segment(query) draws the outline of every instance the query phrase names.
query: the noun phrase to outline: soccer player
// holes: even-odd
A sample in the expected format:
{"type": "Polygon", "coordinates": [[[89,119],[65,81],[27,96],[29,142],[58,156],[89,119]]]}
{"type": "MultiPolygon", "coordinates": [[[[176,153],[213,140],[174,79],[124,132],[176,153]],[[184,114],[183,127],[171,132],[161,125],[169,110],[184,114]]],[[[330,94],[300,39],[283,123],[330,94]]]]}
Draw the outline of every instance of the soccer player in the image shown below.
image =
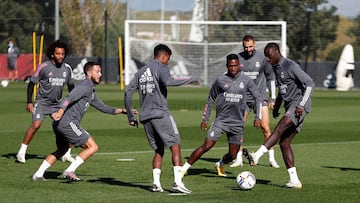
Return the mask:
{"type": "Polygon", "coordinates": [[[311,110],[311,97],[314,87],[314,83],[311,77],[304,72],[298,64],[293,61],[282,56],[280,52],[279,45],[275,43],[268,43],[264,49],[264,53],[268,62],[272,64],[276,78],[278,89],[278,94],[273,111],[273,117],[275,118],[279,116],[279,108],[284,101],[285,113],[278,123],[270,136],[258,150],[254,153],[249,153],[254,162],[254,167],[258,162],[261,156],[274,146],[279,141],[280,146],[284,162],[290,177],[290,181],[285,185],[289,188],[302,188],[302,184],[298,177],[295,165],[293,152],[291,146],[292,139],[300,132],[305,117],[311,110]]]}
{"type": "Polygon", "coordinates": [[[154,47],[154,60],[143,67],[136,73],[134,78],[127,87],[124,97],[125,97],[125,106],[127,110],[129,123],[132,126],[137,126],[137,121],[129,109],[132,109],[132,97],[136,90],[138,91],[140,98],[140,103],[141,107],[139,120],[143,126],[149,143],[155,152],[152,163],[153,169],[153,179],[152,192],[163,192],[163,189],[161,185],[160,178],[165,146],[170,148],[172,155],[172,160],[174,176],[174,184],[172,188],[175,192],[186,193],[192,193],[189,189],[186,188],[182,180],[181,170],[182,160],[180,142],[180,136],[174,119],[169,110],[167,102],[167,86],[177,86],[183,84],[198,83],[191,78],[183,80],[176,80],[170,76],[170,71],[168,65],[172,52],[170,48],[164,44],[159,44],[154,47]]]}
{"type": "MultiPolygon", "coordinates": [[[[59,109],[51,115],[54,120],[53,127],[56,137],[56,143],[57,147],[56,151],[48,155],[39,168],[32,176],[32,180],[36,181],[39,180],[45,180],[44,175],[45,171],[57,161],[68,149],[70,144],[76,147],[82,147],[83,149],[76,157],[74,161],[70,165],[63,173],[63,178],[67,178],[71,181],[79,181],[80,179],[75,175],[75,170],[98,150],[98,145],[88,132],[80,126],[80,122],[90,105],[104,113],[111,114],[126,114],[126,110],[109,106],[103,103],[103,101],[96,96],[95,86],[99,84],[101,80],[101,65],[95,62],[87,62],[84,67],[84,71],[87,77],[79,83],[69,94],[69,95],[62,100],[59,109]]],[[[133,109],[133,113],[137,113],[137,111],[133,109]]]]}
{"type": "MultiPolygon", "coordinates": [[[[241,73],[242,73],[250,77],[254,81],[257,86],[262,102],[261,115],[262,113],[261,127],[265,140],[269,137],[271,133],[269,121],[269,107],[273,108],[274,103],[276,95],[275,90],[275,77],[273,73],[271,65],[267,62],[263,53],[255,51],[256,43],[253,36],[249,35],[245,35],[243,38],[243,45],[244,51],[239,54],[241,65],[241,73]],[[268,100],[267,94],[267,86],[269,86],[270,98],[268,100]]],[[[254,97],[248,92],[247,97],[248,110],[245,112],[244,119],[245,122],[250,112],[253,111],[256,113],[254,97]]],[[[243,162],[242,158],[243,152],[242,146],[241,146],[236,158],[230,166],[231,167],[243,166],[243,162]]],[[[279,168],[279,166],[275,159],[274,150],[272,147],[269,151],[269,162],[270,166],[275,168],[279,168]]],[[[247,149],[244,149],[244,155],[247,156],[247,149]]]]}
{"type": "Polygon", "coordinates": [[[206,105],[205,104],[201,125],[201,130],[207,130],[208,126],[208,122],[213,104],[217,101],[216,112],[216,118],[209,130],[203,144],[192,152],[191,156],[184,165],[182,171],[182,175],[186,175],[187,171],[200,157],[214,146],[223,133],[226,133],[229,145],[229,150],[215,165],[215,167],[219,176],[226,176],[224,165],[234,160],[242,144],[244,129],[244,120],[243,118],[244,112],[247,108],[246,100],[247,92],[251,93],[255,100],[256,110],[257,108],[254,124],[255,127],[260,127],[261,119],[261,100],[256,86],[252,79],[245,75],[239,73],[240,67],[240,63],[238,55],[234,54],[228,54],[226,60],[227,72],[224,74],[217,77],[211,88],[206,105]]]}
{"type": "MultiPolygon", "coordinates": [[[[69,92],[74,88],[74,82],[72,78],[72,71],[70,65],[63,62],[68,53],[68,46],[63,42],[58,40],[47,46],[46,55],[49,60],[39,65],[36,71],[31,77],[30,81],[27,87],[27,103],[26,110],[32,113],[32,122],[26,131],[24,138],[16,157],[18,163],[25,163],[26,161],[25,157],[28,146],[38,130],[41,126],[46,116],[49,115],[57,110],[62,96],[64,85],[67,85],[69,92]],[[38,89],[35,102],[33,103],[34,86],[38,84],[38,89]]],[[[63,160],[72,162],[74,160],[71,156],[70,152],[71,148],[69,148],[69,151],[64,155],[63,160]]]]}

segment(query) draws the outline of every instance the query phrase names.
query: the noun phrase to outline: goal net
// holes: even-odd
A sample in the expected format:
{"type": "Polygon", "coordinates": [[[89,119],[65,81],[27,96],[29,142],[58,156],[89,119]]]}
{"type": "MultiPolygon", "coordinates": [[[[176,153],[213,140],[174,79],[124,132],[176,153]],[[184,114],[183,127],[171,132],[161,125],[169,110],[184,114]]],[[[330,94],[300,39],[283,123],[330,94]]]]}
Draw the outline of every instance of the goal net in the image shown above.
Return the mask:
{"type": "Polygon", "coordinates": [[[172,55],[169,64],[171,75],[174,77],[195,77],[199,79],[202,85],[208,85],[212,84],[218,75],[226,72],[226,56],[231,53],[238,53],[243,51],[242,42],[242,37],[247,34],[254,36],[256,43],[256,49],[262,52],[265,45],[269,42],[275,42],[279,44],[283,55],[286,56],[286,22],[282,21],[161,21],[125,20],[125,67],[124,69],[125,85],[128,85],[136,72],[144,65],[153,59],[153,47],[160,43],[164,43],[170,47],[172,51],[172,55]]]}

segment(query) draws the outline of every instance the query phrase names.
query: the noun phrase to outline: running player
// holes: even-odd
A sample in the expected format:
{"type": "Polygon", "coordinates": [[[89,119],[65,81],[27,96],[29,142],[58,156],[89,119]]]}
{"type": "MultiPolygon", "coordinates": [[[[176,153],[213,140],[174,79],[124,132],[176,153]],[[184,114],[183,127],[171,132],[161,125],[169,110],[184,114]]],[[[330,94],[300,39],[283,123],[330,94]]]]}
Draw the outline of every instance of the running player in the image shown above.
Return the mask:
{"type": "MultiPolygon", "coordinates": [[[[26,110],[32,113],[32,123],[26,131],[24,138],[16,157],[18,163],[25,163],[26,161],[25,157],[28,146],[38,130],[41,126],[46,116],[54,112],[58,109],[59,103],[62,97],[63,90],[65,83],[68,87],[69,92],[74,88],[74,82],[72,78],[72,71],[70,65],[63,62],[68,53],[68,46],[63,42],[57,40],[47,47],[46,55],[49,60],[39,65],[35,73],[31,77],[30,81],[27,87],[27,103],[26,110]],[[33,104],[33,94],[34,86],[38,84],[38,89],[35,102],[33,104]]],[[[72,162],[74,160],[71,156],[70,152],[71,148],[69,148],[69,151],[64,155],[63,160],[72,162]]]]}
{"type": "Polygon", "coordinates": [[[244,126],[244,121],[243,116],[247,106],[246,102],[247,92],[251,93],[255,100],[256,116],[254,123],[254,127],[260,127],[261,119],[261,100],[256,85],[249,77],[239,73],[240,67],[239,57],[235,54],[229,54],[227,57],[227,72],[223,75],[218,76],[211,88],[207,102],[205,106],[201,124],[201,130],[207,130],[208,126],[208,122],[213,105],[217,100],[216,115],[215,120],[209,130],[203,144],[192,152],[191,156],[184,165],[182,169],[182,175],[186,175],[187,171],[200,157],[214,146],[223,133],[226,133],[229,145],[229,150],[215,165],[215,167],[219,176],[226,176],[224,165],[235,159],[243,140],[244,126]]]}
{"type": "Polygon", "coordinates": [[[167,45],[161,44],[154,47],[154,60],[143,67],[136,73],[134,78],[127,87],[125,94],[125,105],[127,109],[129,124],[133,126],[137,125],[137,121],[131,111],[129,111],[132,107],[132,96],[137,91],[139,92],[141,109],[139,121],[143,124],[148,141],[155,153],[154,155],[152,164],[153,168],[153,184],[151,190],[154,192],[162,192],[164,191],[161,185],[160,178],[165,146],[169,147],[172,154],[172,160],[174,175],[174,184],[172,188],[175,192],[186,193],[192,193],[189,189],[186,188],[182,180],[181,170],[182,162],[180,142],[180,136],[174,119],[169,110],[167,102],[167,86],[177,86],[182,84],[195,83],[198,82],[191,79],[184,80],[175,80],[170,75],[170,71],[168,65],[172,51],[167,45]]]}
{"type": "MultiPolygon", "coordinates": [[[[262,100],[262,105],[261,112],[262,116],[261,127],[265,140],[269,137],[271,133],[270,129],[269,118],[269,112],[268,107],[273,108],[274,103],[276,95],[275,94],[275,77],[273,73],[271,65],[267,62],[263,53],[255,51],[256,43],[253,36],[249,35],[245,35],[243,38],[243,45],[244,51],[239,54],[241,65],[241,73],[242,73],[248,76],[254,81],[257,86],[260,95],[262,100]],[[267,85],[270,93],[270,99],[268,99],[267,94],[267,85]]],[[[248,92],[247,97],[248,110],[245,112],[244,119],[245,122],[250,112],[253,111],[256,113],[254,97],[248,92]]],[[[231,167],[243,166],[243,162],[242,158],[243,152],[242,145],[233,164],[229,166],[231,167]]],[[[279,168],[279,166],[275,159],[274,150],[272,147],[269,151],[269,165],[275,168],[279,168]]],[[[244,149],[244,154],[248,159],[247,153],[247,149],[244,149]]]]}
{"type": "Polygon", "coordinates": [[[268,43],[264,49],[264,53],[268,62],[272,64],[276,79],[279,92],[278,93],[273,111],[273,117],[275,118],[279,116],[279,109],[282,102],[284,102],[285,112],[284,116],[280,120],[270,136],[258,150],[254,153],[249,153],[254,162],[254,167],[258,162],[261,156],[274,146],[279,141],[280,146],[284,162],[290,176],[290,180],[285,186],[289,188],[302,188],[302,184],[298,177],[295,165],[293,152],[291,146],[292,139],[300,132],[305,117],[311,110],[311,97],[314,87],[314,83],[311,77],[303,71],[299,65],[293,61],[282,56],[280,52],[279,45],[275,43],[268,43]]]}
{"type": "MultiPolygon", "coordinates": [[[[59,109],[51,115],[54,120],[53,127],[56,137],[56,143],[57,147],[56,151],[48,155],[39,168],[32,176],[32,180],[36,181],[40,180],[42,181],[46,180],[44,176],[45,171],[57,161],[68,149],[70,144],[76,147],[82,147],[83,149],[69,166],[63,173],[63,178],[67,178],[71,181],[79,181],[80,179],[75,175],[75,170],[98,150],[98,145],[88,132],[80,126],[80,122],[90,105],[104,113],[111,114],[126,114],[126,110],[124,109],[112,107],[104,104],[103,101],[98,98],[95,91],[95,86],[99,84],[102,76],[100,64],[93,62],[87,62],[84,66],[84,71],[87,77],[79,83],[61,103],[59,109]]],[[[138,113],[135,109],[133,113],[138,113]]]]}

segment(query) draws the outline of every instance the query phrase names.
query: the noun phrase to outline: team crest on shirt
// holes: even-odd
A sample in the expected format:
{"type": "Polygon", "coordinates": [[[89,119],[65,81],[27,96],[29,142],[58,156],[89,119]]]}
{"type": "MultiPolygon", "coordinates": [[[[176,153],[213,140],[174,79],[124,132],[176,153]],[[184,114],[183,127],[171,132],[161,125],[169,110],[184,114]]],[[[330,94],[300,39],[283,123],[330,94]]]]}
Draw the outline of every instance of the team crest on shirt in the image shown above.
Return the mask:
{"type": "Polygon", "coordinates": [[[281,72],[280,77],[283,79],[285,77],[285,73],[283,72],[281,72]]]}
{"type": "Polygon", "coordinates": [[[239,85],[239,86],[242,90],[244,87],[244,83],[242,81],[239,85]]]}
{"type": "Polygon", "coordinates": [[[63,77],[66,77],[66,72],[64,70],[63,75],[63,77]]]}
{"type": "Polygon", "coordinates": [[[229,85],[228,84],[224,84],[224,88],[229,88],[229,85]]]}
{"type": "Polygon", "coordinates": [[[260,66],[260,62],[257,61],[255,64],[255,65],[258,69],[260,66]]]}
{"type": "Polygon", "coordinates": [[[50,72],[49,71],[48,76],[52,76],[53,74],[54,73],[50,72]]]}

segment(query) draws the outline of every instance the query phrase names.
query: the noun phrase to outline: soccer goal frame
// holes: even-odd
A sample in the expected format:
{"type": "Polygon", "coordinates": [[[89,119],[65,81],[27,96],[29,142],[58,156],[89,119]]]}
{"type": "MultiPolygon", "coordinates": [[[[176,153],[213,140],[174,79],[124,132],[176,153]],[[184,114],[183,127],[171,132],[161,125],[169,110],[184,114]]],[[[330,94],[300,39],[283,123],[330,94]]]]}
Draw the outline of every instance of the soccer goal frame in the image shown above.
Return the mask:
{"type": "MultiPolygon", "coordinates": [[[[263,41],[265,42],[278,42],[281,49],[282,55],[286,57],[287,51],[287,47],[286,38],[287,40],[286,30],[287,30],[285,21],[184,21],[150,20],[125,20],[124,47],[124,54],[125,60],[124,73],[125,85],[129,84],[136,70],[130,70],[134,63],[132,54],[134,40],[142,40],[146,44],[153,44],[163,43],[168,45],[171,44],[175,44],[179,46],[180,43],[191,45],[201,46],[203,47],[201,55],[202,61],[201,67],[202,71],[195,74],[191,74],[191,76],[199,76],[202,80],[202,84],[206,86],[215,77],[213,72],[210,73],[211,76],[209,80],[209,49],[214,50],[210,46],[215,47],[230,44],[237,44],[242,47],[242,40],[243,34],[239,33],[236,40],[229,42],[216,41],[216,42],[209,41],[208,32],[210,26],[234,26],[239,28],[249,26],[256,27],[277,26],[276,39],[269,38],[263,41]],[[194,27],[201,31],[203,36],[199,41],[185,41],[169,37],[165,30],[170,27],[173,32],[175,26],[183,26],[185,25],[194,27]],[[149,29],[158,30],[153,32],[140,31],[144,27],[152,27],[149,29]]],[[[152,48],[148,45],[144,46],[143,54],[148,56],[148,61],[152,54],[152,48]]],[[[181,64],[175,65],[177,69],[182,68],[181,64]]],[[[272,31],[263,30],[263,33],[271,33],[272,31]]],[[[176,61],[179,57],[175,56],[171,57],[176,61]]],[[[142,47],[137,46],[141,51],[142,47]]],[[[256,39],[257,44],[260,42],[256,39]]],[[[194,30],[190,30],[191,33],[194,30]]],[[[220,30],[216,32],[222,32],[220,30]]],[[[252,34],[251,32],[247,34],[252,34]]],[[[226,50],[230,52],[231,50],[226,50]]]]}

